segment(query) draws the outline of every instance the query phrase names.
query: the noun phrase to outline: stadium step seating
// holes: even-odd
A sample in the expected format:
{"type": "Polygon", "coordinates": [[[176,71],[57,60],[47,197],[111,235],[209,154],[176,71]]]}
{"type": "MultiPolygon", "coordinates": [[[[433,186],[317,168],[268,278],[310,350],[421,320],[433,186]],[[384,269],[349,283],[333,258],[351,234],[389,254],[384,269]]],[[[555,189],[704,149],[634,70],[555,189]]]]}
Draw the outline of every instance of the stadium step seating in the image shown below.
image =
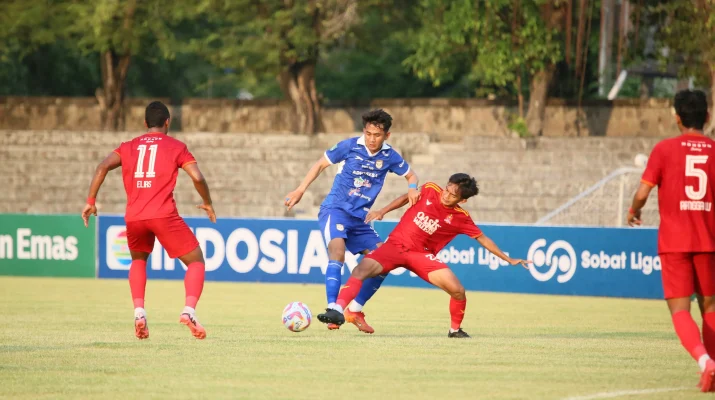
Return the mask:
{"type": "MultiPolygon", "coordinates": [[[[468,136],[460,143],[441,143],[422,133],[394,133],[388,142],[402,153],[420,177],[420,182],[433,181],[444,186],[451,173],[464,172],[477,177],[481,193],[464,206],[478,222],[533,223],[618,168],[632,167],[635,154],[650,152],[658,138],[548,138],[528,139],[468,136]]],[[[312,137],[282,134],[179,133],[175,136],[185,142],[196,157],[209,182],[218,216],[315,218],[324,197],[329,191],[336,168],[331,168],[314,183],[299,205],[288,213],[282,205],[285,194],[296,187],[312,164],[334,143],[351,136],[346,134],[320,134],[312,137]]],[[[77,213],[81,210],[94,169],[99,161],[124,141],[138,133],[19,131],[0,131],[0,166],[5,172],[6,187],[0,193],[0,212],[27,213],[77,213]]],[[[615,179],[553,219],[551,224],[586,225],[615,225],[619,210],[618,201],[620,179],[615,179]]],[[[100,213],[123,214],[125,197],[120,174],[114,171],[106,180],[98,199],[100,213]]],[[[182,215],[203,215],[195,206],[200,200],[187,176],[180,174],[175,199],[182,215]]],[[[407,190],[404,178],[390,175],[376,206],[381,207],[407,190]]],[[[626,209],[639,180],[638,174],[627,175],[622,210],[626,209]]],[[[658,224],[655,191],[644,213],[646,225],[658,224]]],[[[404,209],[387,216],[394,220],[403,214],[404,209]]]]}

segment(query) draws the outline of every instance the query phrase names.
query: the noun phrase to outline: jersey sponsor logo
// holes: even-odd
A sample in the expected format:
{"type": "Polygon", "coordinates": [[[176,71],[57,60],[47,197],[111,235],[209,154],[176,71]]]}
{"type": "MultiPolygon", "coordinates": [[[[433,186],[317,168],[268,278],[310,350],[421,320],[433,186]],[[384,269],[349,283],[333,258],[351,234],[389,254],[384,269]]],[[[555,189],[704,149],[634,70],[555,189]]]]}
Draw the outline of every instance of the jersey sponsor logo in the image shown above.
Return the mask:
{"type": "Polygon", "coordinates": [[[360,188],[362,187],[369,188],[372,186],[369,180],[365,179],[361,177],[358,177],[354,179],[353,183],[356,188],[360,188]]]}
{"type": "Polygon", "coordinates": [[[452,213],[451,215],[450,213],[447,218],[444,219],[444,222],[448,224],[451,224],[453,217],[452,213]]]}
{"type": "Polygon", "coordinates": [[[379,174],[374,172],[371,172],[354,170],[353,169],[352,174],[360,176],[360,175],[364,175],[373,178],[378,178],[379,176],[379,174]]]}
{"type": "MultiPolygon", "coordinates": [[[[359,197],[368,201],[370,201],[373,199],[372,198],[361,193],[359,189],[357,188],[353,189],[351,189],[348,193],[349,196],[354,196],[359,197]]],[[[370,210],[366,209],[364,210],[368,211],[370,210]]]]}
{"type": "Polygon", "coordinates": [[[383,160],[377,160],[375,163],[375,165],[377,169],[381,169],[383,166],[383,160]]]}
{"type": "Polygon", "coordinates": [[[434,234],[437,229],[441,227],[437,218],[431,219],[422,211],[418,212],[413,221],[419,228],[430,235],[434,234]]]}
{"type": "Polygon", "coordinates": [[[428,205],[428,206],[432,204],[433,203],[428,200],[426,200],[426,205],[428,205]]]}

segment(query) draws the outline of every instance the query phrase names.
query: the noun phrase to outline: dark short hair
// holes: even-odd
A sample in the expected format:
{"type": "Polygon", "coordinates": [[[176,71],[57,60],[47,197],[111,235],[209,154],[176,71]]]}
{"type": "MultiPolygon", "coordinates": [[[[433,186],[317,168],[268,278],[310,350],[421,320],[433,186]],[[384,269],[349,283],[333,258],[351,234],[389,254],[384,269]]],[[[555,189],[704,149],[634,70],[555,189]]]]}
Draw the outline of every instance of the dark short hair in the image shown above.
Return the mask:
{"type": "Polygon", "coordinates": [[[687,128],[702,130],[707,120],[708,110],[707,98],[704,92],[699,90],[690,90],[686,89],[678,92],[675,96],[674,103],[674,107],[677,115],[679,116],[683,126],[687,128]]]}
{"type": "Polygon", "coordinates": [[[164,126],[166,122],[170,117],[169,111],[166,105],[159,101],[155,101],[146,106],[145,117],[145,121],[148,128],[158,127],[160,128],[164,126]]]}
{"type": "Polygon", "coordinates": [[[376,109],[365,113],[362,115],[363,127],[365,127],[369,124],[374,125],[381,128],[385,132],[389,132],[392,124],[392,119],[391,115],[386,112],[382,109],[376,109]]]}
{"type": "Polygon", "coordinates": [[[476,179],[464,173],[457,173],[452,175],[449,179],[449,183],[458,185],[459,190],[459,194],[462,199],[467,199],[474,196],[478,195],[479,191],[478,185],[476,179]]]}

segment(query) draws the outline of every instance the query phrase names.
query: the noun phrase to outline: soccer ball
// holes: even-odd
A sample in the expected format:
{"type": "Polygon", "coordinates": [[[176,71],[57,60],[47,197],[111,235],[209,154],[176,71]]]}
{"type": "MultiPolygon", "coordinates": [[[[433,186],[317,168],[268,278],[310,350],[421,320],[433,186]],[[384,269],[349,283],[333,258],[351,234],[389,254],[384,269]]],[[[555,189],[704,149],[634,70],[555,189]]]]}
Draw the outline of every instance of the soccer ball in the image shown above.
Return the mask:
{"type": "Polygon", "coordinates": [[[301,302],[291,302],[284,308],[282,316],[282,321],[285,327],[291,331],[296,332],[301,332],[305,330],[310,326],[312,319],[312,315],[307,305],[301,302]]]}

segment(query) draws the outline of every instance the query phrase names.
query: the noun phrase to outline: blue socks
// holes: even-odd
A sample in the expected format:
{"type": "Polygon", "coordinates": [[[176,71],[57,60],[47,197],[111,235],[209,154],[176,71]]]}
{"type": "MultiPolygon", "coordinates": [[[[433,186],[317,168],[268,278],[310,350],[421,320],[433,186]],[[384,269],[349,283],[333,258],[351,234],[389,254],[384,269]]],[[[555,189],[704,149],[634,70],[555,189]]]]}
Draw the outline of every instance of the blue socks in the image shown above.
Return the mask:
{"type": "Polygon", "coordinates": [[[334,260],[330,260],[328,264],[325,276],[325,283],[327,299],[329,305],[335,303],[337,299],[340,290],[341,282],[341,275],[343,264],[342,262],[334,260]]]}
{"type": "Polygon", "coordinates": [[[382,284],[387,275],[388,274],[380,275],[365,280],[362,287],[354,301],[362,306],[372,297],[382,284]]]}

